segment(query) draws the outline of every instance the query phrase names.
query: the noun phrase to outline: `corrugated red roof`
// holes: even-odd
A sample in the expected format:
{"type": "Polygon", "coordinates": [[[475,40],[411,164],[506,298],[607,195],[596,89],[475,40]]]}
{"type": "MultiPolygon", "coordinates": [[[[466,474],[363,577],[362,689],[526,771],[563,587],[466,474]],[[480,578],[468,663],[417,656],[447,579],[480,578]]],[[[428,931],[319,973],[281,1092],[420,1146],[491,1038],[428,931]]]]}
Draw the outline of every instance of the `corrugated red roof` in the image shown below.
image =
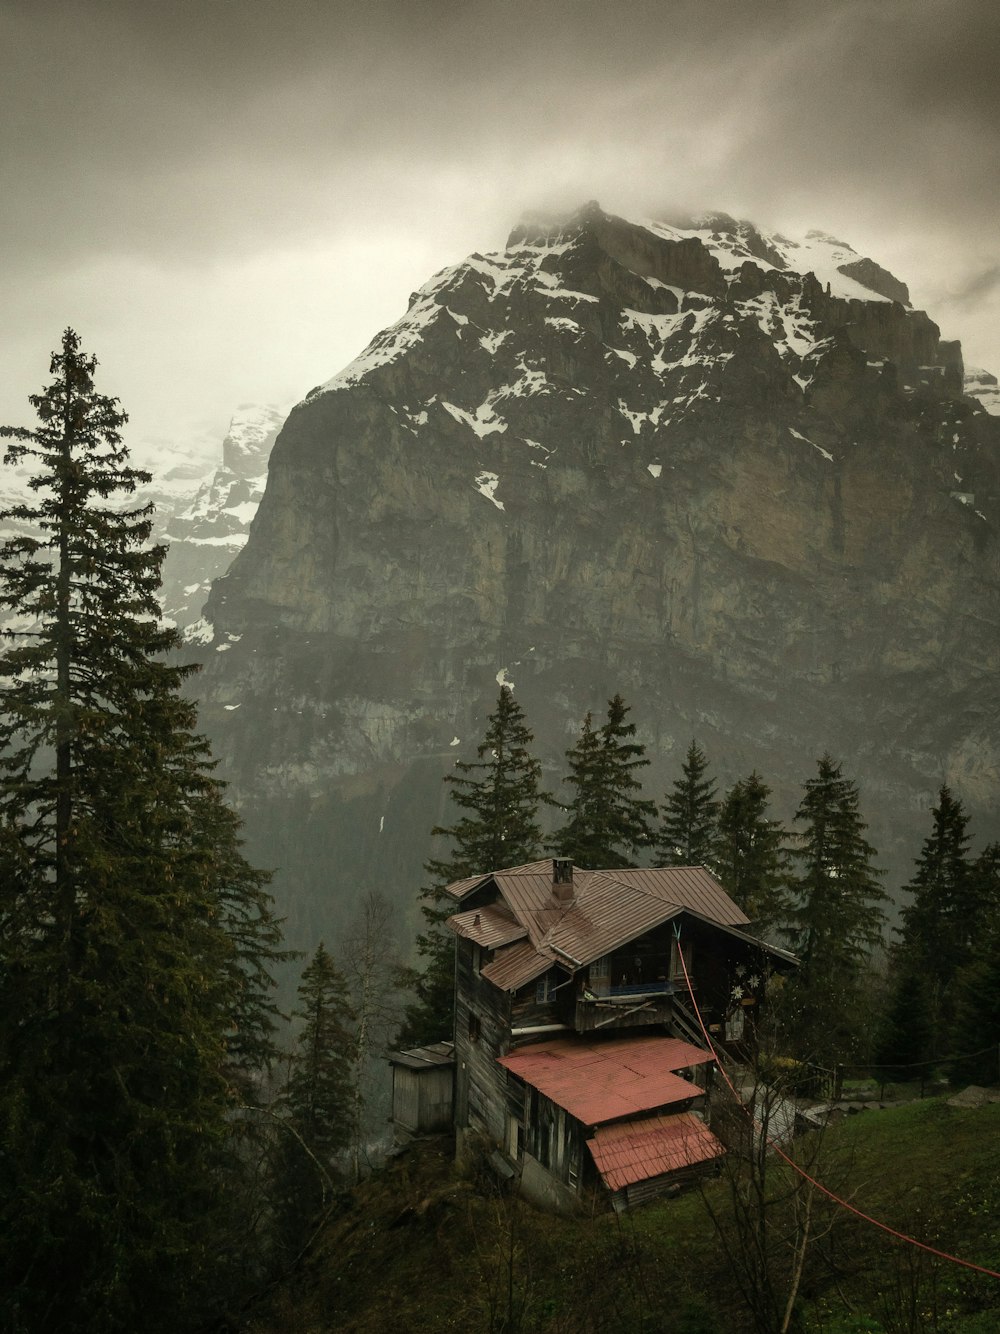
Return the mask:
{"type": "Polygon", "coordinates": [[[495,949],[528,936],[527,929],[519,923],[502,903],[487,906],[455,915],[448,919],[448,925],[456,934],[472,940],[486,949],[495,949]]]}
{"type": "Polygon", "coordinates": [[[584,1124],[595,1125],[681,1102],[700,1095],[702,1090],[673,1071],[713,1059],[710,1054],[678,1040],[654,1035],[606,1040],[559,1039],[528,1046],[498,1058],[498,1062],[584,1124]]]}
{"type": "Polygon", "coordinates": [[[658,1115],[600,1127],[587,1143],[598,1171],[609,1189],[616,1190],[639,1181],[666,1174],[723,1156],[724,1147],[699,1117],[691,1112],[669,1115],[658,1115]]]}

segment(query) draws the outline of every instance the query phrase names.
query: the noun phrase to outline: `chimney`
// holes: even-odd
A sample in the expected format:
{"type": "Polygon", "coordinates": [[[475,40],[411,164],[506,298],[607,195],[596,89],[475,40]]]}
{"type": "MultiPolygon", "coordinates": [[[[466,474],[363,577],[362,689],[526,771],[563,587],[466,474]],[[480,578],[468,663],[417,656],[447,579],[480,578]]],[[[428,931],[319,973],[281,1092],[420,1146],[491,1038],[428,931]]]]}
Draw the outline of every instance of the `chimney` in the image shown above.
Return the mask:
{"type": "Polygon", "coordinates": [[[574,900],[573,866],[572,860],[568,859],[554,858],[553,863],[552,894],[557,904],[564,906],[568,905],[574,900]]]}

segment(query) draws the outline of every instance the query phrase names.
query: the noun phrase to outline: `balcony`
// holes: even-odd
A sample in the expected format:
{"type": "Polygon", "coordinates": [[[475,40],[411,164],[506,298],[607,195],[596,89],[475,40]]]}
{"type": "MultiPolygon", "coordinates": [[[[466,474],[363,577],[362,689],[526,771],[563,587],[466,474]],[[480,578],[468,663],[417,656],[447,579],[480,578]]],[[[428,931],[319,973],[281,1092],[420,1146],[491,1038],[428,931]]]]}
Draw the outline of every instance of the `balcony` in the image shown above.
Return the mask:
{"type": "Polygon", "coordinates": [[[616,985],[604,984],[600,988],[586,989],[576,998],[574,1027],[580,1032],[667,1023],[674,1013],[673,997],[687,994],[684,982],[659,980],[626,983],[616,985]]]}

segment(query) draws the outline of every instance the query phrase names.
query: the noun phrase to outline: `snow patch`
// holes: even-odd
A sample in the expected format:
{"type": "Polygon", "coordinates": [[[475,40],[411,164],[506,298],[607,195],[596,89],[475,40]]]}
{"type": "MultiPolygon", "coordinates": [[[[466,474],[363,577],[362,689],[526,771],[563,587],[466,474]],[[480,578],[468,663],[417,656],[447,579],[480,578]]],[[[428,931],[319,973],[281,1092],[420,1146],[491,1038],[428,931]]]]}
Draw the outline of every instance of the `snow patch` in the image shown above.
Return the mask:
{"type": "Polygon", "coordinates": [[[213,625],[204,618],[200,618],[188,626],[183,633],[183,639],[185,643],[206,645],[212,643],[215,637],[215,630],[213,625]]]}
{"type": "Polygon", "coordinates": [[[696,239],[702,242],[728,276],[732,277],[748,261],[764,271],[789,271],[802,276],[811,272],[822,285],[829,285],[832,296],[888,304],[890,300],[840,272],[839,267],[862,258],[849,245],[819,231],[809,231],[803,239],[795,240],[773,233],[757,232],[757,236],[788,267],[784,268],[753,253],[749,247],[754,244],[751,225],[742,221],[714,219],[693,220],[690,226],[677,226],[654,220],[643,221],[641,225],[657,236],[670,240],[696,239]]]}
{"type": "Polygon", "coordinates": [[[503,666],[496,674],[495,679],[499,687],[508,687],[512,692],[515,688],[515,683],[509,677],[508,673],[509,669],[503,666]]]}
{"type": "Polygon", "coordinates": [[[512,334],[512,330],[502,330],[504,331],[494,332],[480,337],[479,344],[485,351],[491,355],[495,354],[504,341],[512,334]]]}
{"type": "Polygon", "coordinates": [[[504,503],[496,498],[495,492],[499,482],[499,475],[492,472],[484,471],[477,475],[474,483],[477,490],[488,499],[502,512],[505,508],[504,503]]]}
{"type": "Polygon", "coordinates": [[[495,416],[490,398],[483,403],[477,406],[475,415],[445,400],[440,400],[441,404],[455,419],[469,427],[480,438],[495,433],[504,433],[507,429],[507,423],[499,419],[495,416]]]}
{"type": "Polygon", "coordinates": [[[835,461],[834,456],[826,450],[813,442],[790,426],[788,430],[795,438],[805,443],[809,444],[815,449],[827,460],[831,462],[835,461]]]}
{"type": "Polygon", "coordinates": [[[653,462],[646,466],[648,471],[654,478],[660,478],[662,471],[662,464],[653,462]]]}
{"type": "Polygon", "coordinates": [[[452,747],[458,746],[461,740],[456,734],[453,738],[449,744],[451,748],[452,747]]]}

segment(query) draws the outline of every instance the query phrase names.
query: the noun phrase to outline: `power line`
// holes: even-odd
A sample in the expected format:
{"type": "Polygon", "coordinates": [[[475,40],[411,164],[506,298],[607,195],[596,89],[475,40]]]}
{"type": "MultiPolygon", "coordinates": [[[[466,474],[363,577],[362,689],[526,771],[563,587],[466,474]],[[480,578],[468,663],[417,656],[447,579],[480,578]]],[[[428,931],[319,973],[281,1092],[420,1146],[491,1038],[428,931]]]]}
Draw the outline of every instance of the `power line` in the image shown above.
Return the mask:
{"type": "Polygon", "coordinates": [[[938,1249],[896,1229],[864,1212],[841,1197],[810,1175],[769,1136],[744,1103],[725,1070],[707,1030],[695,997],[680,943],[680,924],[675,924],[674,931],[678,946],[677,953],[683,969],[689,997],[708,1048],[712,1053],[725,1082],[737,1103],[751,1121],[764,1135],[773,1151],[800,1176],[836,1204],[868,1223],[905,1242],[948,1261],[1000,1280],[1000,1272],[982,1266],[938,1249]]]}

